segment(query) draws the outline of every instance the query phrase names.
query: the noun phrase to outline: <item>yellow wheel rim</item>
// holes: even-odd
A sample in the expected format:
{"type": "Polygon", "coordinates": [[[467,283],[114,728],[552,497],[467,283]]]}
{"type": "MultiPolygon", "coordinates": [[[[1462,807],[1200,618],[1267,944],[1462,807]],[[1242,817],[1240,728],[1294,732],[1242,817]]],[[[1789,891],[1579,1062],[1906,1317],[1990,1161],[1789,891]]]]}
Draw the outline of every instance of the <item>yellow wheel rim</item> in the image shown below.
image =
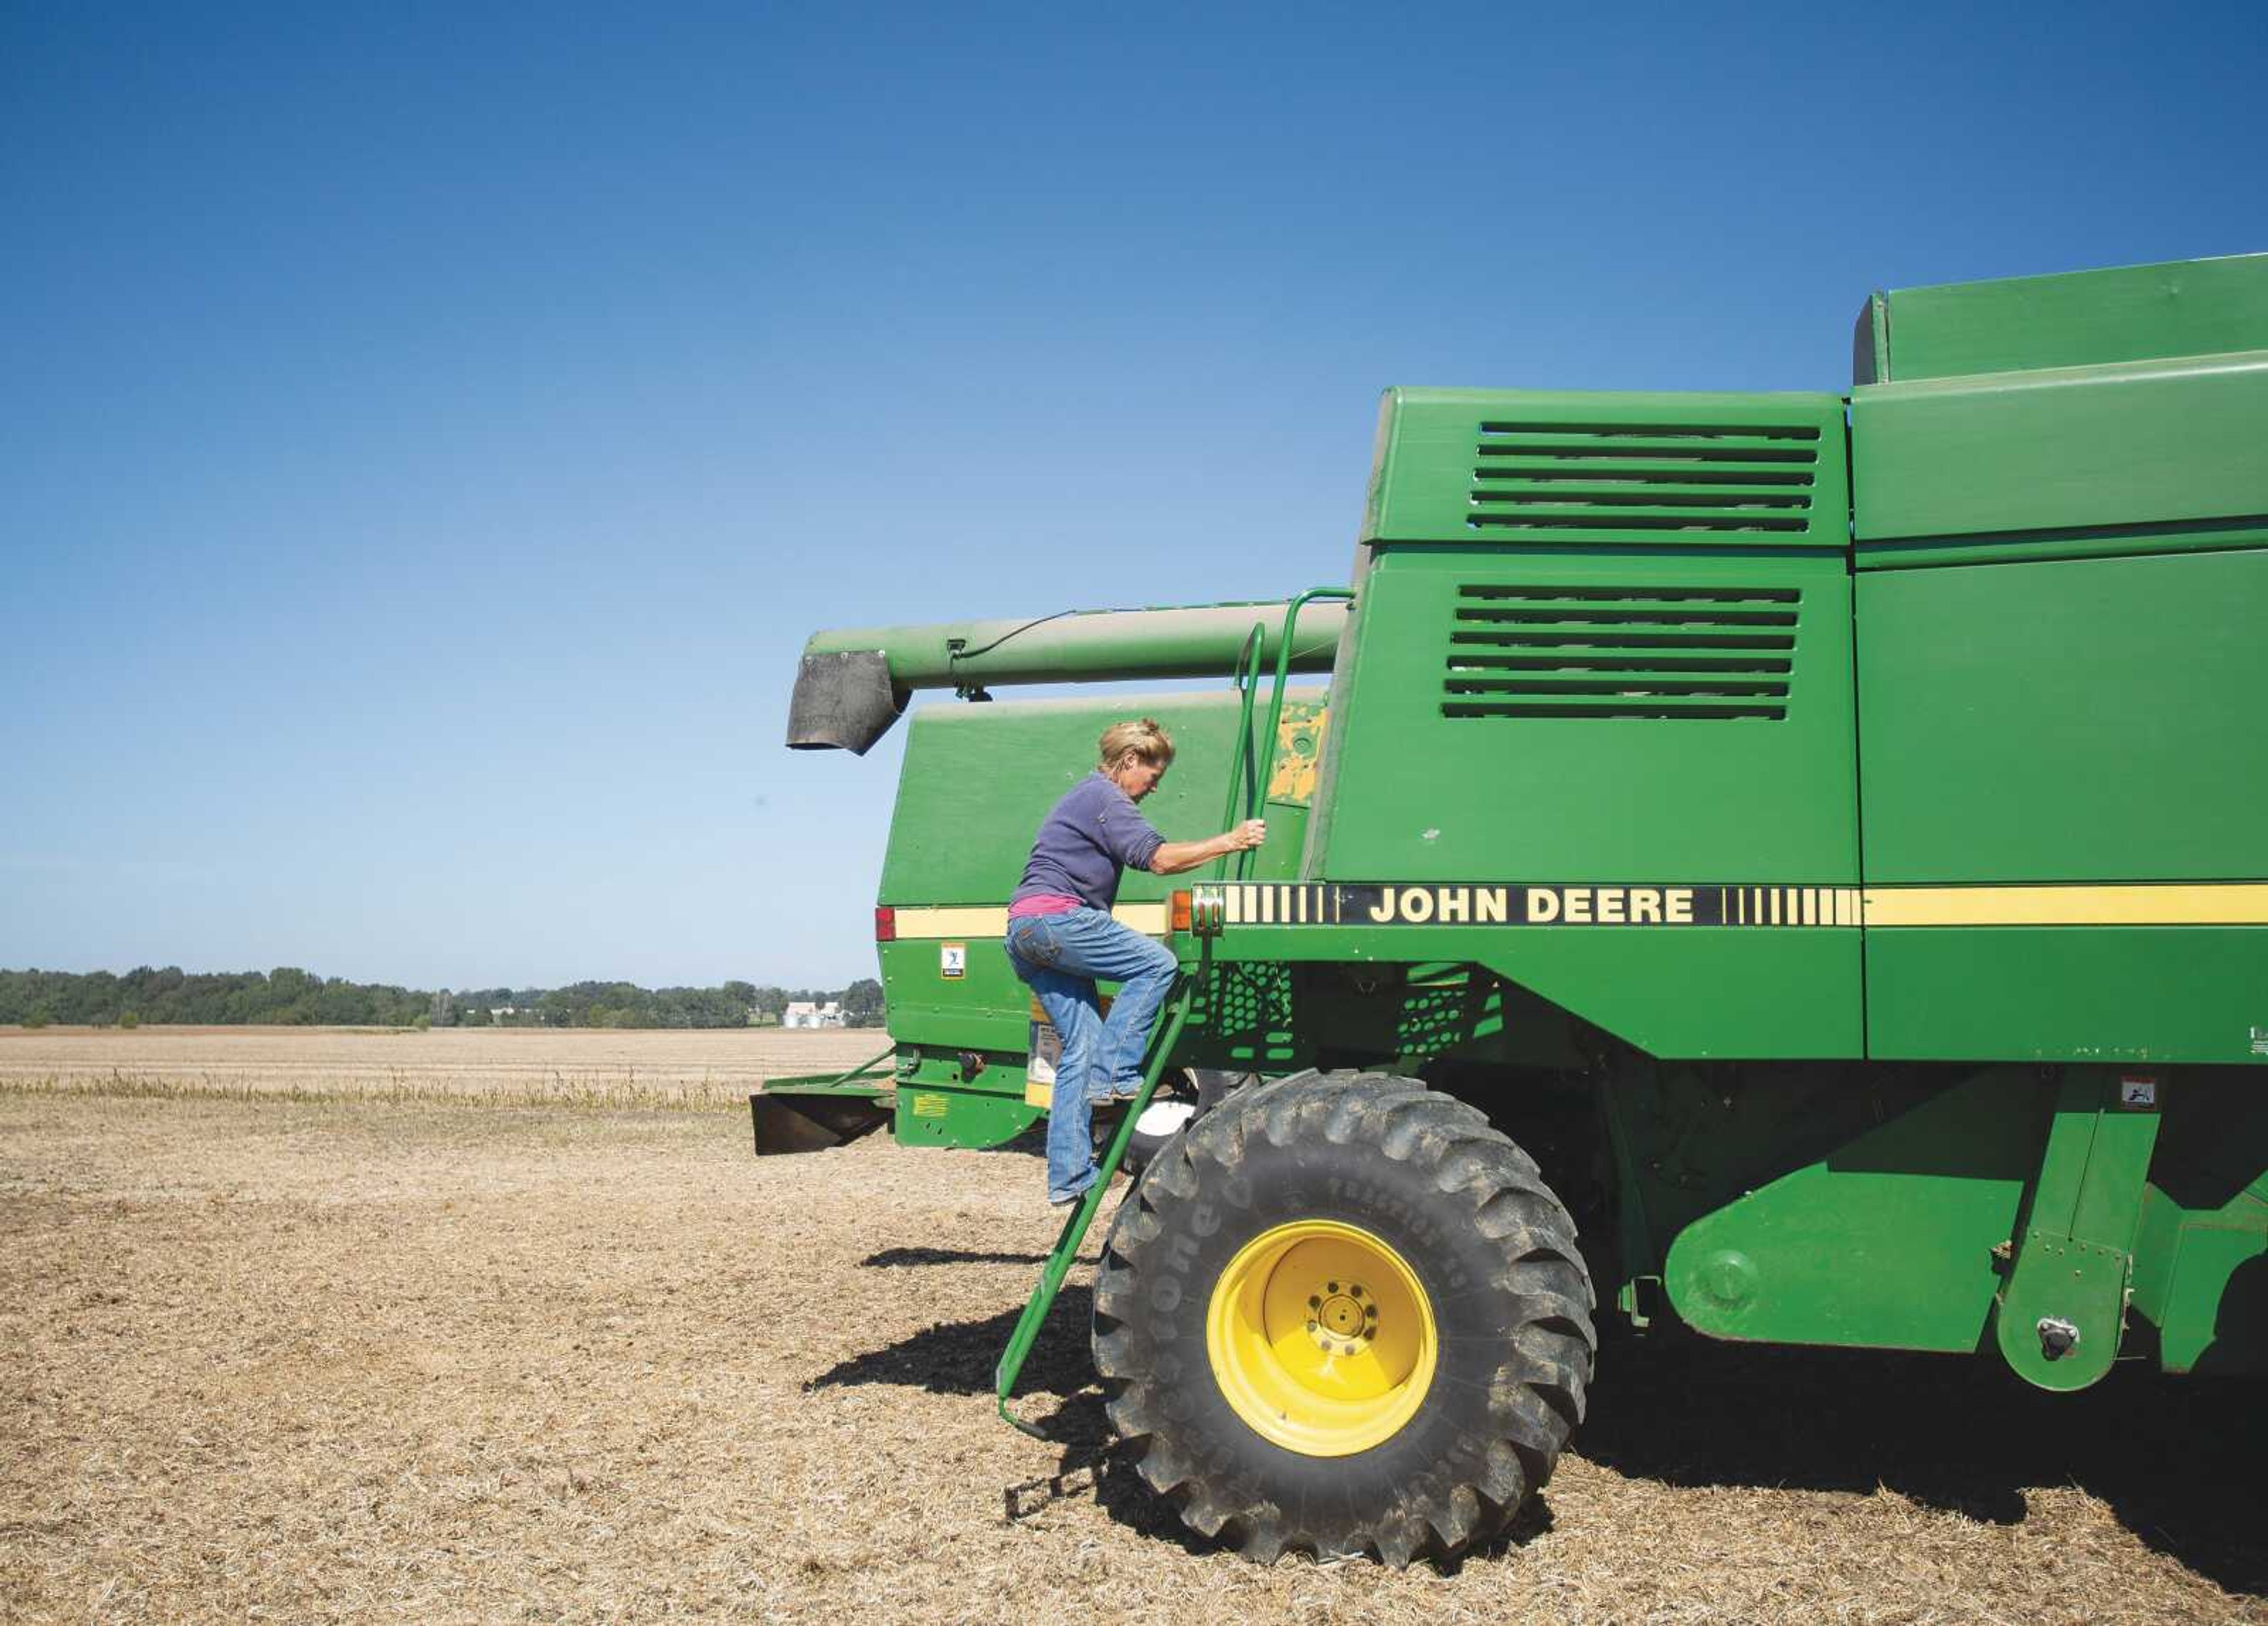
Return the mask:
{"type": "Polygon", "coordinates": [[[1435,1372],[1439,1344],[1431,1305],[1414,1272],[1394,1248],[1366,1230],[1336,1222],[1312,1219],[1271,1228],[1241,1248],[1215,1284],[1207,1315],[1207,1350],[1219,1387],[1236,1414],[1264,1438],[1310,1456],[1345,1456],[1368,1449],[1394,1436],[1419,1409],[1435,1372]]]}

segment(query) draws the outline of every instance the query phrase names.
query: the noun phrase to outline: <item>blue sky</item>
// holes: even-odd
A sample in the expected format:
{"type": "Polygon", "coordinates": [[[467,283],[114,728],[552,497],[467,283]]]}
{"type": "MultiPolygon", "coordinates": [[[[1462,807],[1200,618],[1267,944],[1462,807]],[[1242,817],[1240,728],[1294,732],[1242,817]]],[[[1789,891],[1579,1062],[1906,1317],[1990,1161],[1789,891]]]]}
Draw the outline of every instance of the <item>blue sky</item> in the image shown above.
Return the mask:
{"type": "Polygon", "coordinates": [[[801,639],[822,626],[1277,594],[1344,573],[1381,386],[1842,388],[1853,314],[1869,289],[2268,248],[2257,159],[2268,144],[2268,15],[2255,6],[1545,7],[115,6],[12,0],[0,28],[0,967],[308,969],[418,986],[747,979],[831,985],[869,972],[868,918],[903,732],[864,760],[782,749],[784,706],[801,639]]]}

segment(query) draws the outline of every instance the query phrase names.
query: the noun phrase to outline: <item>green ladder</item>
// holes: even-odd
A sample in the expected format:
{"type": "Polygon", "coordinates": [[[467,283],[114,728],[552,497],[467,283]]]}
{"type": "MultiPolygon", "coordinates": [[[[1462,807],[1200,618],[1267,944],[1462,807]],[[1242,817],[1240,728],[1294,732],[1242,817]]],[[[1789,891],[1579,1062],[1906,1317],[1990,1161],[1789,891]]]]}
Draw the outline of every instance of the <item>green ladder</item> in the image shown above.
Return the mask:
{"type": "Polygon", "coordinates": [[[1171,1012],[1157,1031],[1139,1087],[1100,1162],[1095,1180],[1073,1206],[995,1372],[998,1415],[1016,1429],[1037,1440],[1048,1438],[1039,1429],[1018,1418],[1009,1409],[1010,1395],[1112,1180],[1131,1141],[1137,1122],[1147,1107],[1189,1015],[1195,992],[1195,983],[1184,974],[1170,995],[1171,1012]]]}

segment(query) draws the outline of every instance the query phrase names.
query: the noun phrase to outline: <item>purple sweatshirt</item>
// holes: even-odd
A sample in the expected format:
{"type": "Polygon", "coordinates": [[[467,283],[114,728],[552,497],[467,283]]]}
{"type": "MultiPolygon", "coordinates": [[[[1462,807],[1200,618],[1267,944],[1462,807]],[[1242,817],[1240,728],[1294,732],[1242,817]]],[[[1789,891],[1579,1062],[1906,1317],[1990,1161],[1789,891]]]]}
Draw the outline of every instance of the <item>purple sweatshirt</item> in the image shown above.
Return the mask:
{"type": "Polygon", "coordinates": [[[1075,897],[1087,907],[1107,911],[1113,907],[1123,867],[1145,869],[1164,839],[1123,791],[1098,769],[1079,782],[1056,804],[1041,826],[1021,879],[1010,902],[1046,894],[1075,897]]]}

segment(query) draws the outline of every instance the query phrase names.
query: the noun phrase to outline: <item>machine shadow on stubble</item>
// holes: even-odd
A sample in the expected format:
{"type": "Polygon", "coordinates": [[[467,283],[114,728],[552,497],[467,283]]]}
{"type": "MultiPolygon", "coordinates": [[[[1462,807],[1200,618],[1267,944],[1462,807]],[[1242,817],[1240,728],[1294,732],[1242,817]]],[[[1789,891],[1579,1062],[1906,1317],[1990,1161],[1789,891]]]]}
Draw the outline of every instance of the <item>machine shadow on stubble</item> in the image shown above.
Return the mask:
{"type": "MultiPolygon", "coordinates": [[[[1572,1453],[1629,1477],[1675,1487],[1744,1487],[1867,1494],[1884,1487],[1925,1507],[2006,1526],[2026,1518],[2025,1489],[2073,1485],[2102,1499],[2138,1538],[2232,1593],[2268,1593],[2268,1552],[2256,1540],[2259,1501],[2243,1466],[2268,1453],[2268,1427],[2207,1379],[2178,1383],[2123,1371],[2080,1395],[2043,1394],[1994,1366],[1922,1356],[1728,1346],[1685,1336],[1644,1341],[1609,1339],[1572,1453]]],[[[1087,1345],[1092,1287],[1069,1283],[1037,1342],[1020,1383],[1018,1407],[1063,1453],[1053,1474],[1002,1489],[1011,1520],[1088,1490],[1114,1522],[1200,1554],[1214,1550],[1145,1486],[1112,1436],[1087,1345]]],[[[990,1399],[995,1366],[1021,1311],[1014,1303],[990,1317],[940,1322],[840,1362],[806,1381],[806,1390],[878,1384],[990,1399]]],[[[892,1248],[864,1262],[872,1268],[1038,1262],[1041,1256],[892,1248]]],[[[1547,1490],[1503,1534],[1464,1560],[1485,1562],[1550,1528],[1547,1490]]]]}

